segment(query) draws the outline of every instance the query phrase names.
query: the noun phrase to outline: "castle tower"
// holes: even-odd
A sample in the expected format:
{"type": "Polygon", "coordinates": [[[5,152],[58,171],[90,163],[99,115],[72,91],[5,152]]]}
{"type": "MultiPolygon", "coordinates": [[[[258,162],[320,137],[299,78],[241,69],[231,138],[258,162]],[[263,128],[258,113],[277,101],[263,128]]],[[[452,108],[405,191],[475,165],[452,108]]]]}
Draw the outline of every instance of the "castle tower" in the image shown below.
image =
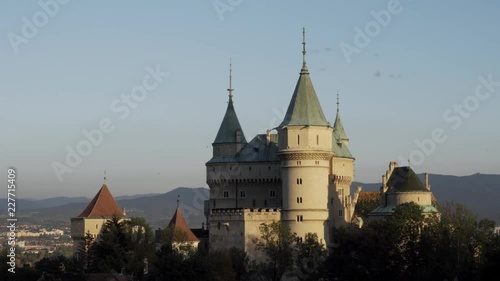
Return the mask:
{"type": "Polygon", "coordinates": [[[383,218],[392,215],[397,205],[413,202],[420,206],[421,206],[424,216],[440,215],[435,206],[436,204],[435,199],[431,191],[431,187],[429,183],[428,174],[425,174],[425,183],[422,182],[410,166],[403,167],[399,167],[396,162],[389,162],[389,168],[382,177],[382,185],[380,189],[380,205],[369,213],[368,215],[370,219],[383,218]]]}
{"type": "Polygon", "coordinates": [[[283,200],[281,216],[282,222],[290,227],[291,231],[296,233],[300,237],[304,237],[306,233],[317,233],[321,242],[325,244],[328,214],[328,192],[330,165],[330,160],[334,154],[332,148],[332,139],[333,129],[325,117],[311,81],[306,63],[305,36],[305,30],[303,30],[303,63],[299,78],[284,120],[278,127],[278,144],[279,148],[278,155],[281,161],[282,184],[283,200]]]}
{"type": "Polygon", "coordinates": [[[233,103],[233,93],[234,89],[232,89],[232,64],[230,63],[229,87],[227,90],[229,93],[229,97],[228,106],[222,122],[219,129],[215,139],[212,145],[213,147],[213,157],[231,157],[237,154],[247,142],[235,111],[233,103]]]}
{"type": "Polygon", "coordinates": [[[106,184],[103,184],[101,188],[84,210],[76,217],[71,218],[71,236],[73,240],[73,247],[75,252],[83,241],[87,234],[90,234],[94,240],[98,239],[99,235],[104,224],[115,215],[123,219],[127,219],[110,192],[106,184]]]}
{"type": "Polygon", "coordinates": [[[339,96],[337,92],[337,110],[333,133],[332,144],[334,156],[331,160],[331,166],[328,195],[329,201],[329,226],[330,230],[335,227],[343,226],[352,221],[358,194],[362,188],[357,189],[353,199],[351,196],[350,191],[351,184],[354,179],[354,158],[348,148],[348,144],[349,140],[346,133],[340,116],[339,103],[339,96]]]}

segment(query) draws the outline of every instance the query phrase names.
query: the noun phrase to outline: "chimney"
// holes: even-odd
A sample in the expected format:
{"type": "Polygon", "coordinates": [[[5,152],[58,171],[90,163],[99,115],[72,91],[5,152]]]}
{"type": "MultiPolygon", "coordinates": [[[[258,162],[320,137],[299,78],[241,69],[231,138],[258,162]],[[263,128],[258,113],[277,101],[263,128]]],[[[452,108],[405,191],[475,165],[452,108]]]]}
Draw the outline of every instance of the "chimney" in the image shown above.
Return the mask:
{"type": "Polygon", "coordinates": [[[123,206],[122,211],[123,215],[126,216],[126,208],[124,207],[123,206]]]}
{"type": "Polygon", "coordinates": [[[266,131],[266,144],[269,144],[270,142],[270,134],[271,136],[270,132],[271,132],[268,128],[266,131]]]}
{"type": "Polygon", "coordinates": [[[384,189],[387,184],[387,180],[386,175],[382,175],[382,186],[384,189]]]}
{"type": "Polygon", "coordinates": [[[427,173],[425,173],[425,183],[426,187],[430,192],[431,187],[429,183],[429,174],[427,173]]]}

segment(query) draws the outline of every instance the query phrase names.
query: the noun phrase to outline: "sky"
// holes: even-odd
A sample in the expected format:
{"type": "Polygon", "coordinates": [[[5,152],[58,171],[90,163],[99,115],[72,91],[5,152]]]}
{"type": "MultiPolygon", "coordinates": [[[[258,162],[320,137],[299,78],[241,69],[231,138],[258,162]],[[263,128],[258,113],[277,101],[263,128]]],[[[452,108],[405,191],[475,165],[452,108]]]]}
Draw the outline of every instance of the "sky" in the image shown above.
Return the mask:
{"type": "Polygon", "coordinates": [[[333,123],[336,111],[336,92],[340,92],[340,114],[350,141],[349,147],[355,158],[355,180],[365,182],[378,182],[392,160],[406,166],[408,161],[417,173],[462,175],[500,173],[500,31],[500,1],[419,1],[415,0],[339,1],[253,1],[243,0],[189,1],[70,1],[66,0],[12,1],[0,3],[0,164],[5,182],[8,168],[13,167],[17,170],[17,196],[24,198],[45,198],[57,196],[93,196],[102,184],[105,169],[108,185],[115,196],[150,193],[163,193],[180,186],[193,187],[206,186],[205,164],[211,157],[213,142],[227,106],[228,66],[231,57],[233,69],[234,105],[247,140],[276,126],[282,121],[297,81],[302,59],[302,27],[306,28],[307,63],[315,89],[327,119],[333,123]]]}

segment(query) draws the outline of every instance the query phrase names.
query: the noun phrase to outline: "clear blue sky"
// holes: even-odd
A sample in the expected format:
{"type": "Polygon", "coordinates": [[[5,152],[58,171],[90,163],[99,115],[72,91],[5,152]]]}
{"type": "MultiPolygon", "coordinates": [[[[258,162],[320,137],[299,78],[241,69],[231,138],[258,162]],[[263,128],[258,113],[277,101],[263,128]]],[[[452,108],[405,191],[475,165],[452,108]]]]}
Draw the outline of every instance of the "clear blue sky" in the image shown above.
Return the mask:
{"type": "Polygon", "coordinates": [[[391,21],[372,37],[370,43],[347,61],[340,47],[343,42],[354,46],[355,27],[363,29],[375,18],[370,11],[387,10],[389,1],[220,1],[236,5],[227,11],[217,13],[213,1],[69,1],[43,23],[43,10],[37,1],[3,1],[0,7],[0,165],[4,170],[12,166],[18,169],[18,197],[41,198],[56,196],[93,196],[102,183],[103,171],[107,170],[108,184],[114,195],[165,192],[178,186],[205,186],[205,162],[211,158],[211,147],[227,105],[228,60],[233,59],[233,82],[235,106],[247,140],[280,123],[290,100],[301,65],[301,28],[307,27],[307,60],[313,83],[327,118],[333,123],[336,109],[336,89],[341,93],[341,113],[356,161],[356,181],[377,182],[390,161],[396,161],[419,149],[414,141],[430,138],[434,129],[441,128],[447,138],[413,168],[418,172],[464,175],[476,173],[500,173],[500,88],[482,100],[472,98],[481,75],[500,82],[500,3],[496,1],[400,1],[399,14],[392,14],[391,21]],[[60,182],[51,165],[54,161],[65,165],[66,145],[75,148],[84,137],[81,131],[96,129],[103,118],[109,118],[115,127],[71,173],[65,173],[60,182]],[[112,102],[142,83],[147,66],[157,66],[170,75],[122,120],[111,108],[112,102]],[[24,17],[32,23],[37,19],[42,27],[13,50],[12,35],[23,36],[24,17]],[[467,119],[453,110],[454,104],[462,104],[465,99],[470,103],[467,119]],[[442,116],[449,110],[447,122],[442,116]]]}

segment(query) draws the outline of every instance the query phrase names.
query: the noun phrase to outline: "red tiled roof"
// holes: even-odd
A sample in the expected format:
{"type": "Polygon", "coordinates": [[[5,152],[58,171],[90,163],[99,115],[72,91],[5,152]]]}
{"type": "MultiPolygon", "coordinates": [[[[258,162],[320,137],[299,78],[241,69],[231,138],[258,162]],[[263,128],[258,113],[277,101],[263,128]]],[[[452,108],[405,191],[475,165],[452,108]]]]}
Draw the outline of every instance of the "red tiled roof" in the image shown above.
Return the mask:
{"type": "Polygon", "coordinates": [[[174,232],[173,239],[174,242],[192,242],[199,241],[199,240],[194,234],[188,226],[185,221],[183,217],[179,208],[177,208],[168,226],[173,228],[174,232]],[[181,233],[181,235],[176,235],[176,231],[181,233]]]}
{"type": "Polygon", "coordinates": [[[125,217],[122,211],[119,207],[105,184],[104,183],[99,191],[92,200],[82,212],[78,217],[111,217],[114,215],[121,217],[125,217]]]}
{"type": "Polygon", "coordinates": [[[379,201],[380,199],[380,193],[377,191],[362,191],[359,193],[358,202],[373,201],[379,201]]]}

